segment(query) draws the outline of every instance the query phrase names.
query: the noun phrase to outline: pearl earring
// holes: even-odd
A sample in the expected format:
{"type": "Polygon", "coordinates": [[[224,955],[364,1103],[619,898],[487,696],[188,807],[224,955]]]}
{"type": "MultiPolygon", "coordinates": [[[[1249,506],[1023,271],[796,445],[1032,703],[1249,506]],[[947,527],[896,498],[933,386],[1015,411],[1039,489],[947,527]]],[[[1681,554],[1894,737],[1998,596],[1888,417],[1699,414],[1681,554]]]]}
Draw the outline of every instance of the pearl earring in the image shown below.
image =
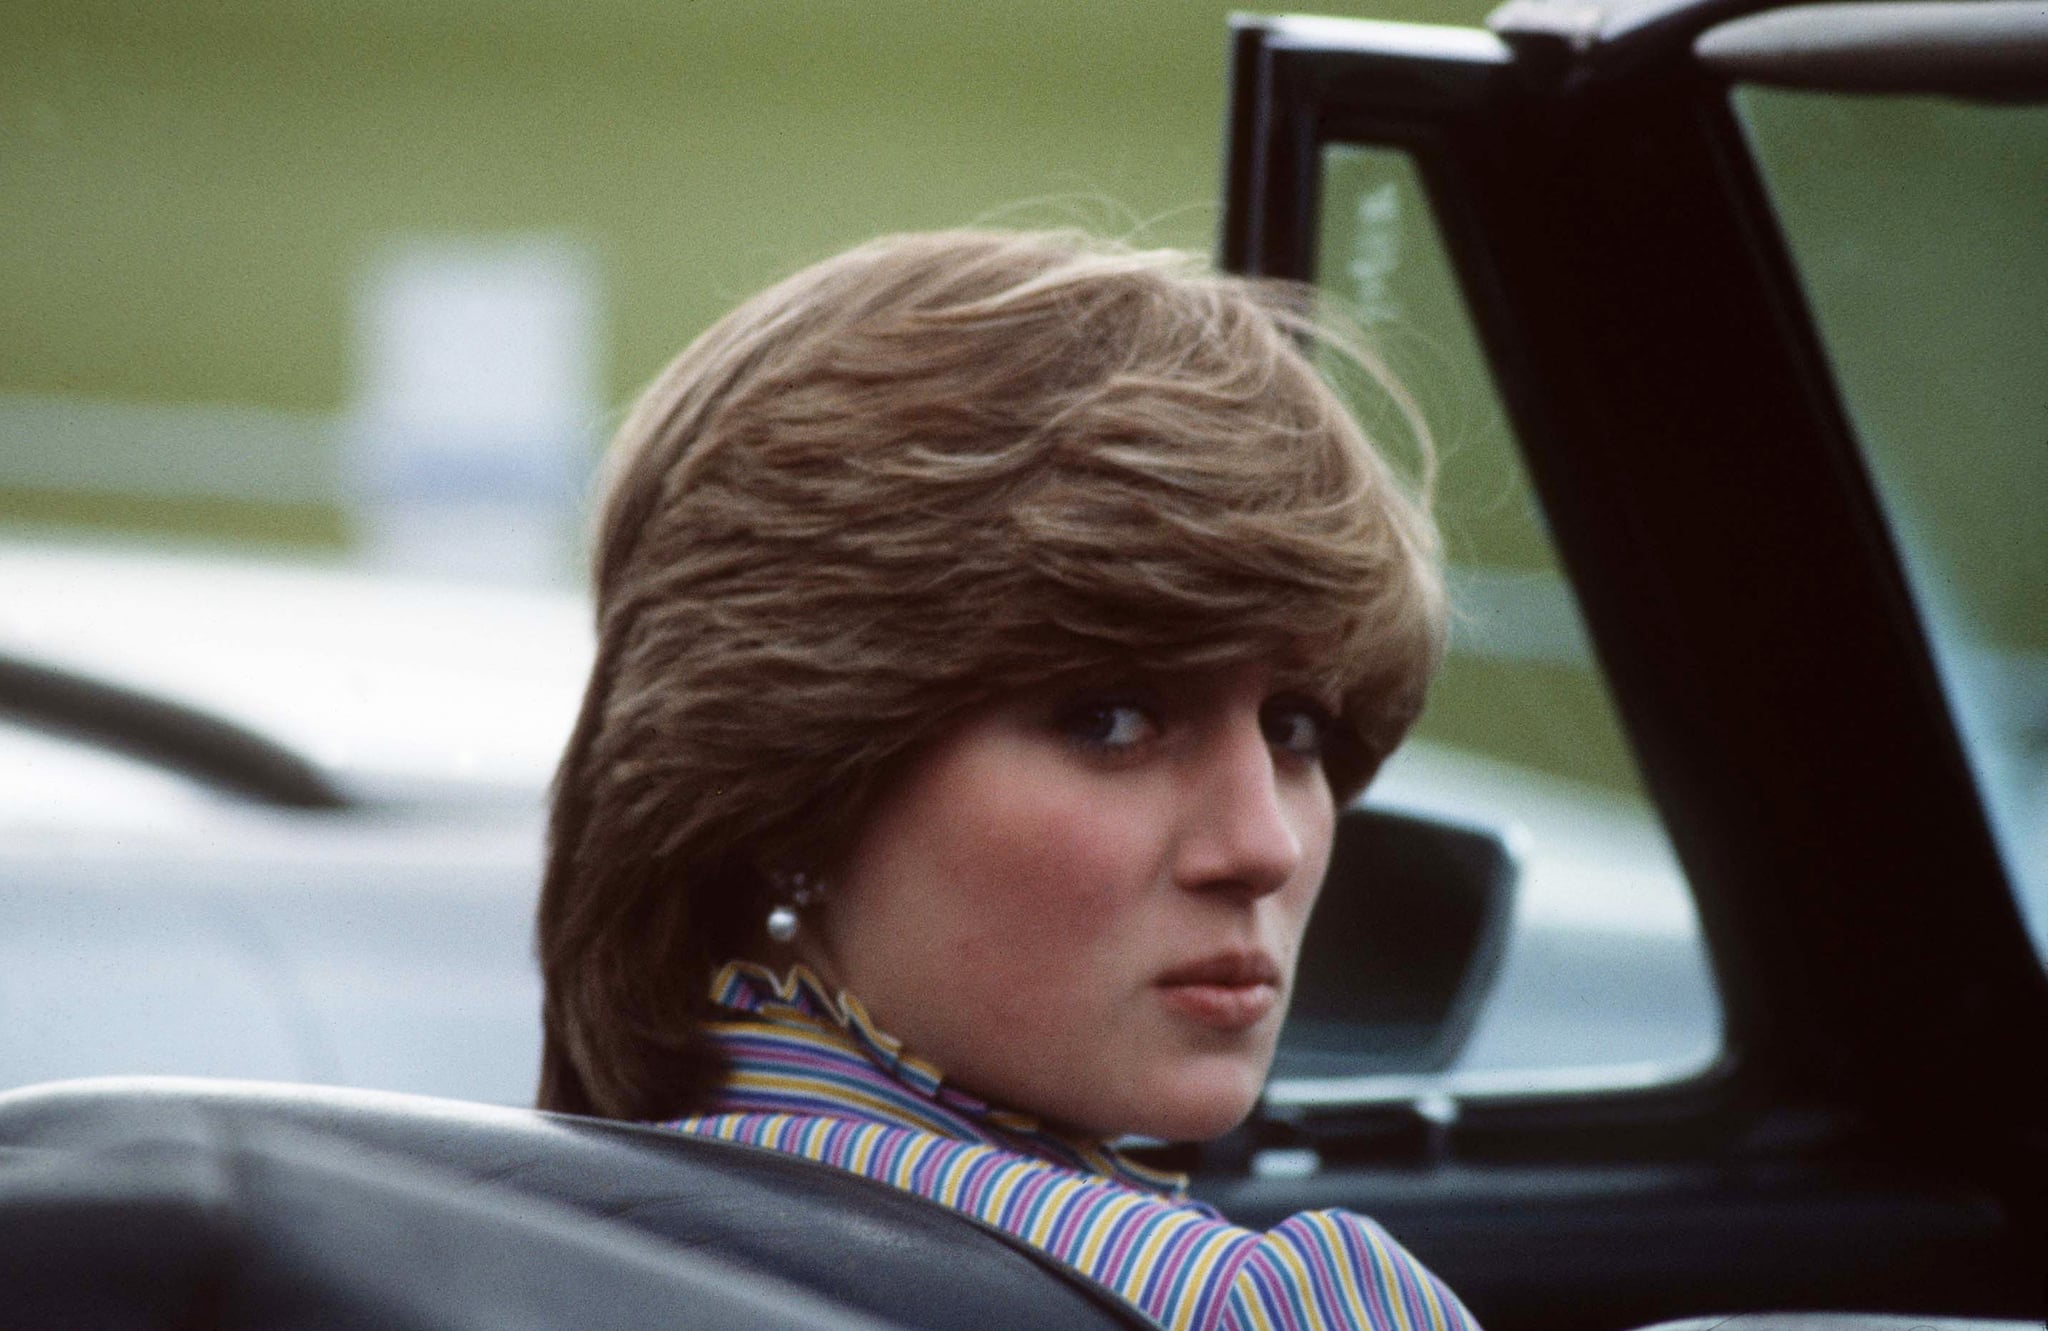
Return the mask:
{"type": "Polygon", "coordinates": [[[767,913],[765,928],[770,938],[778,943],[787,944],[796,938],[800,925],[800,911],[824,895],[824,884],[801,870],[775,873],[772,880],[779,899],[767,913]]]}

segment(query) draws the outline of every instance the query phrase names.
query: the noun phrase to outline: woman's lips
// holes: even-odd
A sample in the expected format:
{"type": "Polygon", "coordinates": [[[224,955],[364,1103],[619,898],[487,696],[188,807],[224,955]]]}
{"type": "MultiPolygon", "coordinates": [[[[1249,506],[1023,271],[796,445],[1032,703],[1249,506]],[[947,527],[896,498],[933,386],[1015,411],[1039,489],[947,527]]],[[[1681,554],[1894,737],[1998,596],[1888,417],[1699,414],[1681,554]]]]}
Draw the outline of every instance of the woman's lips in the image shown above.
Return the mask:
{"type": "Polygon", "coordinates": [[[1238,985],[1202,984],[1173,984],[1160,986],[1163,1001],[1172,1010],[1204,1026],[1231,1032],[1243,1031],[1258,1024],[1273,1010],[1278,1000],[1278,987],[1268,982],[1238,985]]]}
{"type": "Polygon", "coordinates": [[[1166,972],[1156,983],[1168,1008],[1191,1020],[1214,1029],[1233,1032],[1244,1031],[1264,1020],[1277,1006],[1280,994],[1280,974],[1278,964],[1261,952],[1230,952],[1213,955],[1166,972]]]}

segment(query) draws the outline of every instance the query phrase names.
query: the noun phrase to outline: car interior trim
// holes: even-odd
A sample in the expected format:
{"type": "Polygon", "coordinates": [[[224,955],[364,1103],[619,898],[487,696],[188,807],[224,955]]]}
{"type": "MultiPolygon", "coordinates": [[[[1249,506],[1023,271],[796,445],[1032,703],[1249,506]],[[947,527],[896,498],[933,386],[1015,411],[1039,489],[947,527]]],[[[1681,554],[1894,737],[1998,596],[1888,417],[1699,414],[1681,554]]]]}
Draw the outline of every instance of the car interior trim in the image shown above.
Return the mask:
{"type": "Polygon", "coordinates": [[[1346,1078],[1285,1078],[1267,1083],[1265,1105],[1277,1110],[1339,1106],[1397,1106],[1445,1098],[1462,1104],[1544,1097],[1611,1094],[1664,1089],[1711,1075],[1720,1064],[1718,1056],[1697,1061],[1647,1062],[1581,1067],[1457,1070],[1430,1075],[1375,1075],[1346,1078]]]}
{"type": "Polygon", "coordinates": [[[1513,57],[1506,43],[1485,30],[1406,22],[1353,18],[1290,15],[1265,20],[1269,45],[1275,48],[1298,47],[1367,53],[1380,56],[1394,54],[1414,58],[1504,65],[1513,57]]]}
{"type": "Polygon", "coordinates": [[[1716,25],[1698,37],[1693,49],[1701,65],[1727,79],[1816,92],[1927,94],[2006,101],[2048,99],[2048,9],[2030,0],[1942,0],[1935,2],[1808,4],[1753,15],[1716,25]]]}

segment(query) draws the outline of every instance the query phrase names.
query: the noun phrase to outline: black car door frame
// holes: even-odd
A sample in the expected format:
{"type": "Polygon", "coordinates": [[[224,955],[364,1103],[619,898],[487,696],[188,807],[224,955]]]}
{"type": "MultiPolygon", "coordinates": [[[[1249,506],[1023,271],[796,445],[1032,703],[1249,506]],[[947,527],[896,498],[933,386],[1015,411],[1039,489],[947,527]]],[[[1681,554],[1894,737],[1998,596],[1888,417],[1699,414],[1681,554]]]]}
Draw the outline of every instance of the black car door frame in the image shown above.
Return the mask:
{"type": "Polygon", "coordinates": [[[1661,1091],[1464,1105],[1429,1180],[1214,1184],[1218,1199],[1258,1213],[1335,1196],[1405,1216],[1417,1248],[1514,1325],[1542,1325],[1545,1300],[1574,1299],[1559,1325],[1773,1304],[2024,1313],[2039,1299],[2040,1196],[2048,987],[2021,922],[1888,529],[1723,82],[1692,57],[1699,34],[1754,5],[1721,1],[1625,7],[1519,0],[1496,14],[1490,32],[1362,22],[1246,18],[1235,22],[1222,262],[1235,271],[1313,280],[1322,146],[1350,142],[1407,150],[1423,178],[1547,518],[1644,774],[1695,890],[1726,1007],[1727,1058],[1711,1077],[1661,1091]],[[1635,1245],[1590,1261],[1560,1238],[1635,1245]],[[1637,1227],[1630,1238],[1597,1216],[1596,1194],[1637,1227]]]}

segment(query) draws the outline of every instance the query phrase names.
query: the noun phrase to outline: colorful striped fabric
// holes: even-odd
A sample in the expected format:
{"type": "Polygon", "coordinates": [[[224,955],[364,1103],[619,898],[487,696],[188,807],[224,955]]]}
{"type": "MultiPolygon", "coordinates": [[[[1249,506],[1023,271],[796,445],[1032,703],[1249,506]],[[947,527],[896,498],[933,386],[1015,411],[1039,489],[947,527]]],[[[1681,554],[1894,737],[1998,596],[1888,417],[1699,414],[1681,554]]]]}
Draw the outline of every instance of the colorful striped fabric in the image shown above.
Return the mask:
{"type": "Polygon", "coordinates": [[[1147,1169],[1107,1145],[1055,1135],[1024,1115],[996,1109],[945,1085],[939,1072],[878,1031],[851,995],[830,999],[814,976],[800,967],[784,978],[751,963],[732,963],[714,978],[714,997],[734,1015],[708,1028],[729,1056],[733,1070],[717,1111],[665,1126],[804,1156],[914,1192],[997,1226],[1097,1280],[1167,1327],[1223,1331],[1277,1331],[1284,1328],[1385,1328],[1391,1331],[1462,1331],[1477,1326],[1455,1297],[1378,1225],[1345,1211],[1302,1212],[1263,1235],[1233,1226],[1207,1205],[1184,1198],[1185,1179],[1147,1169]]]}

